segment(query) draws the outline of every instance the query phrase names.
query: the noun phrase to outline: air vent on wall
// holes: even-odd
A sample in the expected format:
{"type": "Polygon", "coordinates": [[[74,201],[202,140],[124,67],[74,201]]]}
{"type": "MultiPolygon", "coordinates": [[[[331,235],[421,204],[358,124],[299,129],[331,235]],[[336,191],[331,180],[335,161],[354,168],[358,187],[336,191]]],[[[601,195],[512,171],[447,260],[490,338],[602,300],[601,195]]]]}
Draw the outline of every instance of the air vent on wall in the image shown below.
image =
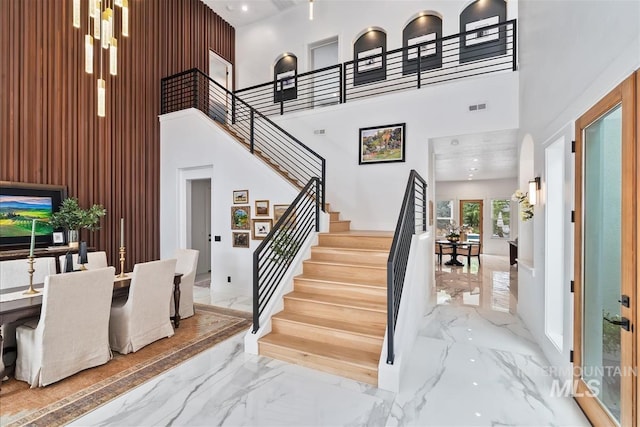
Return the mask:
{"type": "Polygon", "coordinates": [[[325,129],[316,129],[315,131],[314,129],[314,134],[317,135],[324,135],[325,133],[325,129]]]}
{"type": "Polygon", "coordinates": [[[295,5],[295,1],[291,0],[271,0],[273,4],[279,11],[283,11],[295,5]]]}
{"type": "Polygon", "coordinates": [[[479,103],[481,104],[470,105],[468,106],[469,110],[469,111],[473,111],[484,110],[487,108],[486,103],[479,103]]]}

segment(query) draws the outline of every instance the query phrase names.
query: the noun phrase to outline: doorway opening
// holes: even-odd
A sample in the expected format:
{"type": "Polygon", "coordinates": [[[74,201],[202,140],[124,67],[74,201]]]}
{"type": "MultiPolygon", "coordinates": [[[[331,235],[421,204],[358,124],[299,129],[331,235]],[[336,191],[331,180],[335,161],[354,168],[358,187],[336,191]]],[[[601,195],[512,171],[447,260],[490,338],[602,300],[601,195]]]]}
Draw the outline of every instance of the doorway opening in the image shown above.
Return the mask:
{"type": "MultiPolygon", "coordinates": [[[[460,216],[459,223],[461,227],[465,229],[466,233],[467,241],[481,243],[483,240],[483,200],[460,200],[460,207],[459,212],[460,216]]],[[[482,251],[482,246],[480,246],[480,251],[482,251]]]]}
{"type": "Polygon", "coordinates": [[[191,185],[191,213],[190,217],[191,225],[191,248],[199,251],[200,255],[196,275],[201,275],[211,273],[211,179],[200,179],[190,181],[191,185]]]}
{"type": "Polygon", "coordinates": [[[233,92],[233,66],[221,57],[212,51],[209,51],[209,77],[216,83],[211,83],[211,91],[212,96],[209,100],[209,117],[223,124],[227,123],[227,117],[230,112],[230,100],[223,88],[230,92],[233,92]]]}
{"type": "MultiPolygon", "coordinates": [[[[339,78],[332,73],[326,73],[322,72],[318,75],[313,77],[312,89],[313,93],[311,98],[312,108],[320,106],[331,105],[339,103],[339,95],[340,85],[339,78]]],[[[336,36],[313,43],[309,45],[309,60],[310,70],[319,70],[339,63],[339,52],[338,37],[336,36]]]]}

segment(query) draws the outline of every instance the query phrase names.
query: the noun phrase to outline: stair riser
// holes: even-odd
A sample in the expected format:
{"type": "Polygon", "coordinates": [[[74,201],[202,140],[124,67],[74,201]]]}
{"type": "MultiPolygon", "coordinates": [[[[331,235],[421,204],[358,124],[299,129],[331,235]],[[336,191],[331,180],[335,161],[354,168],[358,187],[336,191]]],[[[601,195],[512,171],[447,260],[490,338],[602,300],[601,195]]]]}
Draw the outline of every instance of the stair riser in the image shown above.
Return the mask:
{"type": "Polygon", "coordinates": [[[381,266],[386,266],[389,254],[384,251],[374,252],[366,251],[360,252],[356,251],[344,250],[329,248],[319,247],[312,247],[311,256],[311,260],[318,261],[322,261],[339,262],[353,264],[364,263],[369,264],[373,264],[381,266]]]}
{"type": "Polygon", "coordinates": [[[347,284],[341,284],[326,282],[309,281],[302,279],[294,279],[294,290],[302,292],[316,294],[331,295],[337,297],[342,297],[360,300],[364,300],[382,303],[386,303],[387,297],[387,291],[386,287],[350,286],[347,284]]]}
{"type": "Polygon", "coordinates": [[[328,329],[311,325],[279,319],[275,316],[272,320],[272,332],[307,339],[312,339],[318,342],[367,351],[372,352],[379,353],[383,342],[384,332],[378,337],[363,336],[333,329],[328,329]]]}
{"type": "Polygon", "coordinates": [[[328,359],[291,348],[287,348],[259,342],[259,354],[280,360],[319,370],[326,372],[377,386],[377,370],[369,369],[344,364],[339,361],[328,359]]]}
{"type": "Polygon", "coordinates": [[[330,217],[330,221],[336,221],[340,220],[340,213],[338,212],[329,212],[330,217]]]}
{"type": "Polygon", "coordinates": [[[331,264],[320,264],[310,263],[305,261],[303,264],[303,273],[306,275],[328,279],[339,279],[356,282],[360,281],[383,284],[386,283],[387,277],[386,268],[373,267],[373,268],[349,265],[331,264]]]}
{"type": "Polygon", "coordinates": [[[346,322],[364,322],[375,325],[382,326],[386,325],[386,320],[387,314],[384,312],[366,310],[350,307],[346,307],[328,304],[318,303],[306,300],[290,299],[285,296],[284,301],[285,310],[291,310],[291,312],[329,319],[340,319],[346,322]]]}
{"type": "Polygon", "coordinates": [[[339,222],[330,222],[330,227],[329,231],[332,232],[350,231],[350,221],[341,221],[339,222]]]}
{"type": "Polygon", "coordinates": [[[319,234],[319,245],[322,246],[360,249],[376,249],[389,251],[392,243],[392,239],[388,237],[355,236],[343,235],[319,234]]]}

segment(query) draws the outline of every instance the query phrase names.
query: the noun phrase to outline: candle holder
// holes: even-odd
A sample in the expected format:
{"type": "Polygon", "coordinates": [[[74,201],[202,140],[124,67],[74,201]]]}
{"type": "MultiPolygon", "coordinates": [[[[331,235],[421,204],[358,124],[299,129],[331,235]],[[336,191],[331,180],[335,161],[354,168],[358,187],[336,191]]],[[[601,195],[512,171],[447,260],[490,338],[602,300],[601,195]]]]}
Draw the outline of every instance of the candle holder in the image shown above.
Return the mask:
{"type": "Polygon", "coordinates": [[[126,247],[122,246],[119,249],[119,253],[120,257],[119,259],[120,263],[120,267],[121,271],[118,277],[123,278],[128,276],[124,273],[125,253],[125,248],[126,247]]]}
{"type": "Polygon", "coordinates": [[[35,257],[33,256],[28,256],[28,261],[29,267],[28,271],[29,275],[29,289],[22,294],[27,295],[32,295],[40,293],[40,292],[34,289],[33,286],[33,274],[35,270],[33,266],[33,265],[35,261],[35,257]]]}

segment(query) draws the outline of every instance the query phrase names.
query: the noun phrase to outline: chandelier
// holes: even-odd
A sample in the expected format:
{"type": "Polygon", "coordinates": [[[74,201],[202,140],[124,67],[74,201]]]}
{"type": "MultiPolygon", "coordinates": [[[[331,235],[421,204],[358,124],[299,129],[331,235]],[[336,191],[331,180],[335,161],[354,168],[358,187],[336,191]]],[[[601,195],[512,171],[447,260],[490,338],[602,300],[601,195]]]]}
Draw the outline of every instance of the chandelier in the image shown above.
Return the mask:
{"type": "MultiPolygon", "coordinates": [[[[97,113],[99,117],[105,117],[105,98],[106,84],[103,74],[103,56],[108,56],[108,67],[109,75],[117,76],[117,51],[118,41],[116,35],[114,12],[119,9],[121,13],[121,23],[120,34],[126,38],[129,34],[129,11],[128,0],[82,0],[87,6],[87,33],[85,37],[85,71],[89,74],[94,74],[94,55],[99,55],[99,75],[97,79],[97,113]]],[[[77,0],[73,0],[73,27],[81,29],[81,0],[77,0]]]]}

